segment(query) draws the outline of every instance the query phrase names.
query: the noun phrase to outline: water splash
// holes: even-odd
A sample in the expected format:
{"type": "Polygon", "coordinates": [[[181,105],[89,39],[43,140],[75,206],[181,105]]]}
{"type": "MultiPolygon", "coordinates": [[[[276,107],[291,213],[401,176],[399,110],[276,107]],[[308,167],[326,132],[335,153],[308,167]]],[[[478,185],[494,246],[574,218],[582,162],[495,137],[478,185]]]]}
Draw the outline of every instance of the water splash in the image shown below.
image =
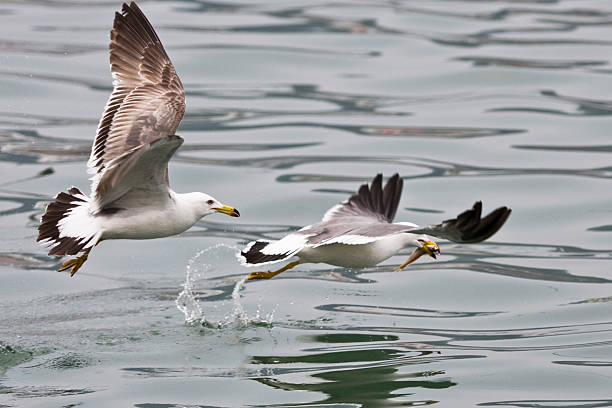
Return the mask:
{"type": "MultiPolygon", "coordinates": [[[[197,252],[187,263],[185,281],[183,285],[183,289],[176,298],[175,303],[177,307],[184,315],[186,324],[201,325],[211,328],[244,327],[251,325],[264,325],[269,326],[272,322],[275,310],[264,314],[258,304],[254,317],[250,317],[240,301],[240,292],[244,287],[247,277],[245,276],[235,283],[231,292],[231,311],[218,320],[207,318],[202,306],[198,300],[198,296],[201,291],[197,289],[196,283],[214,270],[214,264],[199,262],[200,256],[213,252],[219,255],[222,248],[234,252],[239,248],[226,244],[220,243],[197,252]]],[[[222,283],[220,286],[213,288],[215,292],[225,292],[228,296],[226,283],[222,283]]],[[[215,310],[221,309],[219,304],[211,301],[211,307],[215,310]]]]}
{"type": "Polygon", "coordinates": [[[217,326],[221,328],[228,327],[245,327],[250,325],[259,326],[271,326],[274,318],[275,309],[264,315],[262,309],[261,305],[258,304],[254,316],[250,317],[243,306],[240,300],[240,292],[243,288],[245,283],[247,280],[247,276],[245,276],[235,284],[231,296],[233,304],[232,313],[226,316],[223,323],[217,326]]]}
{"type": "Polygon", "coordinates": [[[238,321],[245,325],[249,324],[249,318],[240,301],[240,291],[247,279],[247,276],[246,276],[236,283],[232,292],[232,300],[234,305],[231,318],[231,321],[238,321]]]}
{"type": "MultiPolygon", "coordinates": [[[[186,277],[185,282],[183,285],[183,291],[180,292],[175,302],[177,307],[185,316],[185,321],[190,324],[197,322],[202,322],[204,319],[204,315],[198,302],[194,295],[193,288],[194,281],[203,274],[196,270],[194,272],[194,266],[197,259],[211,248],[208,249],[199,251],[188,261],[186,269],[186,277]]],[[[208,266],[207,264],[203,264],[203,266],[208,266]]]]}

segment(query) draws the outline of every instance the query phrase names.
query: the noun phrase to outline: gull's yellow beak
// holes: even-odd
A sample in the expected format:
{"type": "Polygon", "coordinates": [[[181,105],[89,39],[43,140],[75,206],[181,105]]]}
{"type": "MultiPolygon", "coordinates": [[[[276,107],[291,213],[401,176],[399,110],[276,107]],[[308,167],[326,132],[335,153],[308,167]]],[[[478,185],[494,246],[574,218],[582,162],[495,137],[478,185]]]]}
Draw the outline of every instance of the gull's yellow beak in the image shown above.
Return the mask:
{"type": "Polygon", "coordinates": [[[420,245],[421,243],[421,248],[430,256],[435,259],[437,258],[436,253],[440,254],[440,250],[438,245],[433,241],[429,240],[419,240],[420,245]]]}
{"type": "Polygon", "coordinates": [[[240,217],[240,214],[238,210],[232,207],[224,205],[223,207],[219,208],[214,208],[212,209],[216,211],[233,217],[240,217]]]}

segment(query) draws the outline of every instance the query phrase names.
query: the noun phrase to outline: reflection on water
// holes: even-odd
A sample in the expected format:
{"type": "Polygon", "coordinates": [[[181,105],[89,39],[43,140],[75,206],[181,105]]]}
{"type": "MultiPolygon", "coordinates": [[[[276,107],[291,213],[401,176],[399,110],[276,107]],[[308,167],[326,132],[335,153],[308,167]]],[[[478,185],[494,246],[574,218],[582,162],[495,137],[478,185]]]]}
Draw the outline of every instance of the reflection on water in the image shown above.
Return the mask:
{"type": "Polygon", "coordinates": [[[178,133],[187,140],[171,163],[170,178],[176,191],[205,190],[240,208],[243,216],[238,223],[210,216],[179,237],[151,241],[103,242],[91,256],[89,268],[73,278],[55,272],[59,262],[34,243],[39,218],[48,200],[69,185],[88,186],[86,163],[100,113],[112,87],[107,58],[108,30],[120,0],[4,2],[0,7],[0,305],[0,406],[20,407],[129,406],[150,408],[264,406],[288,407],[481,406],[530,407],[611,407],[608,389],[612,366],[611,280],[610,151],[612,8],[602,1],[537,0],[404,2],[210,2],[206,1],[142,2],[186,86],[187,111],[178,133]],[[471,246],[445,243],[440,261],[416,263],[400,274],[390,272],[410,251],[370,269],[352,270],[316,264],[302,266],[267,282],[244,282],[247,269],[236,264],[235,252],[252,239],[276,239],[317,219],[332,204],[343,199],[378,172],[402,174],[406,187],[398,219],[425,223],[453,217],[457,209],[476,200],[513,207],[513,219],[490,241],[471,246]]]}
{"type": "Polygon", "coordinates": [[[434,404],[439,401],[432,401],[412,400],[413,388],[442,389],[451,387],[458,384],[444,379],[444,372],[422,372],[400,373],[396,367],[376,367],[361,369],[347,369],[314,374],[311,376],[320,382],[313,383],[290,383],[271,378],[258,378],[257,381],[268,386],[285,391],[315,391],[325,394],[326,398],[315,402],[319,404],[346,404],[357,400],[364,406],[379,406],[383,400],[386,406],[417,406],[434,404]],[[438,379],[439,375],[443,379],[438,379]]]}

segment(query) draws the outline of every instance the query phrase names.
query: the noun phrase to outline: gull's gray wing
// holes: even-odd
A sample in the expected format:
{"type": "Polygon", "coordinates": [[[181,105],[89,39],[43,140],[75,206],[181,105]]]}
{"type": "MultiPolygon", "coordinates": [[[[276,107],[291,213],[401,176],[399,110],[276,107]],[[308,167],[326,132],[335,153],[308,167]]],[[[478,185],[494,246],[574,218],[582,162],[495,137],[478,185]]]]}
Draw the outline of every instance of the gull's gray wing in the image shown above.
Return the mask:
{"type": "Polygon", "coordinates": [[[472,209],[465,211],[455,218],[446,220],[439,224],[422,227],[409,223],[389,223],[372,221],[363,217],[346,217],[316,224],[306,227],[297,232],[305,235],[305,246],[316,247],[335,243],[352,244],[365,244],[399,233],[425,234],[459,243],[475,243],[483,241],[495,234],[504,225],[512,210],[507,207],[499,207],[481,219],[482,203],[479,201],[474,204],[472,209]]]}
{"type": "Polygon", "coordinates": [[[177,135],[172,135],[165,138],[156,140],[110,162],[109,167],[97,189],[98,211],[110,207],[126,208],[132,206],[143,207],[149,205],[153,206],[170,199],[168,193],[168,184],[167,165],[174,152],[183,144],[183,138],[177,135]]]}
{"type": "Polygon", "coordinates": [[[483,241],[495,234],[503,225],[511,213],[511,209],[507,207],[499,207],[481,219],[482,205],[481,201],[477,201],[470,210],[465,211],[453,219],[446,220],[439,224],[418,228],[411,229],[406,232],[418,234],[425,234],[441,238],[460,243],[475,243],[483,241]]]}
{"type": "Polygon", "coordinates": [[[319,223],[307,226],[293,234],[299,234],[305,236],[304,246],[315,247],[337,243],[352,245],[356,245],[370,243],[395,234],[408,231],[416,227],[416,225],[410,223],[396,224],[378,221],[363,217],[344,217],[340,219],[331,221],[323,221],[319,223]]]}
{"type": "MultiPolygon", "coordinates": [[[[136,4],[133,2],[129,5],[123,3],[122,14],[116,13],[109,46],[111,70],[114,81],[114,89],[108,101],[97,132],[88,164],[89,171],[94,174],[92,181],[92,193],[100,209],[108,200],[103,197],[111,191],[121,180],[125,173],[120,170],[126,166],[120,162],[127,160],[134,161],[139,154],[135,152],[140,149],[150,149],[153,143],[173,135],[185,111],[185,96],[183,86],[172,64],[152,26],[136,4]]],[[[161,171],[166,172],[168,167],[164,167],[161,171]]]]}
{"type": "Polygon", "coordinates": [[[362,217],[362,222],[366,219],[370,221],[390,223],[392,222],[397,210],[401,196],[403,185],[403,181],[396,172],[387,182],[383,190],[382,185],[382,174],[377,174],[372,181],[370,185],[364,184],[359,188],[358,193],[352,196],[347,200],[333,207],[326,212],[322,220],[324,222],[340,221],[340,219],[351,217],[362,217]]]}

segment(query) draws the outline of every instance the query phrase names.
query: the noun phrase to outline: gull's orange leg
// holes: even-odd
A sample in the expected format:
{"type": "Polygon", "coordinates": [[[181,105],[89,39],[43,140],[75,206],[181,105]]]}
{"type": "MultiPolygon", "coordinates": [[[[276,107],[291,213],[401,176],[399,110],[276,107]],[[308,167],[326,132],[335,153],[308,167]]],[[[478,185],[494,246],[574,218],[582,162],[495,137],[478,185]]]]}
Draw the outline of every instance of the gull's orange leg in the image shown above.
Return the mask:
{"type": "Polygon", "coordinates": [[[300,263],[299,261],[295,261],[288,264],[276,271],[260,272],[256,272],[250,273],[248,277],[247,276],[247,280],[269,279],[279,274],[296,266],[300,263]]]}

